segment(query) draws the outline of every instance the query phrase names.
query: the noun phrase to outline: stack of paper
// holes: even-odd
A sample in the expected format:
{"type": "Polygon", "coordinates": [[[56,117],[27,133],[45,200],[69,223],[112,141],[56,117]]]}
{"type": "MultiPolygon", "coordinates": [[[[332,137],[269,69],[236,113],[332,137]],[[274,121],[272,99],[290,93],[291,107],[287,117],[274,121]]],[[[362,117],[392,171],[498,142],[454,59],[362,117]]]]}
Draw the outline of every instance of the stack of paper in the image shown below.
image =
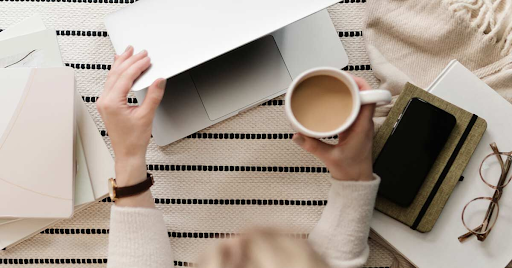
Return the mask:
{"type": "Polygon", "coordinates": [[[36,15],[0,33],[0,97],[3,101],[0,110],[0,200],[18,195],[19,202],[0,202],[0,249],[13,245],[56,222],[60,218],[70,217],[74,211],[108,195],[107,180],[114,175],[114,162],[84,103],[75,89],[73,69],[64,67],[59,49],[55,30],[46,29],[40,17],[36,15]]]}

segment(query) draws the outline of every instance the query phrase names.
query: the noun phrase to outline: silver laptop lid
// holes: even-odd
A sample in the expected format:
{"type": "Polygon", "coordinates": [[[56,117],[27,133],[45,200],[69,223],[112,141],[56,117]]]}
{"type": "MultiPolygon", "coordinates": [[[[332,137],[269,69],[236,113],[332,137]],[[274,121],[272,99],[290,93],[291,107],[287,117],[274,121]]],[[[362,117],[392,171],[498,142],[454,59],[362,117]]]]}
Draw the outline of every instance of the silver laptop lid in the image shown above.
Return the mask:
{"type": "Polygon", "coordinates": [[[147,49],[152,61],[152,67],[134,83],[132,90],[136,91],[146,88],[157,78],[169,78],[234,49],[257,39],[316,12],[335,4],[339,0],[269,0],[249,1],[241,0],[237,1],[229,0],[202,1],[186,0],[141,0],[106,17],[105,24],[115,50],[117,54],[121,54],[128,45],[132,45],[136,51],[147,49]]]}

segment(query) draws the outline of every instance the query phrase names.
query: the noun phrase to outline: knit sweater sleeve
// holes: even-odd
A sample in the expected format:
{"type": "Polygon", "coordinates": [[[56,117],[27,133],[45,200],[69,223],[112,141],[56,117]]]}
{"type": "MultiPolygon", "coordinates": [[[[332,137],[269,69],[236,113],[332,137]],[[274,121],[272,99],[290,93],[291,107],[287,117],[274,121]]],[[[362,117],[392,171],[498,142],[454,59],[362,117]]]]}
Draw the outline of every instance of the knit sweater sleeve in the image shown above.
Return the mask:
{"type": "Polygon", "coordinates": [[[164,222],[162,213],[158,209],[118,207],[113,205],[111,211],[108,256],[107,268],[137,268],[141,267],[148,268],[161,268],[174,267],[174,260],[166,226],[164,222]]]}
{"type": "MultiPolygon", "coordinates": [[[[367,243],[370,222],[380,179],[376,175],[374,180],[369,182],[344,182],[331,180],[332,185],[328,199],[328,203],[319,222],[310,235],[310,241],[317,251],[324,256],[333,268],[350,267],[360,267],[367,261],[369,250],[367,243]]],[[[127,268],[134,268],[143,267],[154,268],[173,267],[174,259],[162,213],[156,209],[118,207],[114,205],[111,210],[109,241],[108,263],[107,267],[112,268],[122,267],[127,268]]]]}
{"type": "Polygon", "coordinates": [[[363,266],[367,261],[369,254],[369,248],[367,242],[374,205],[380,181],[379,177],[374,175],[375,179],[367,182],[339,181],[331,179],[332,186],[329,193],[327,206],[325,208],[320,220],[310,234],[309,238],[310,242],[317,252],[325,258],[332,268],[359,267],[363,266]]]}

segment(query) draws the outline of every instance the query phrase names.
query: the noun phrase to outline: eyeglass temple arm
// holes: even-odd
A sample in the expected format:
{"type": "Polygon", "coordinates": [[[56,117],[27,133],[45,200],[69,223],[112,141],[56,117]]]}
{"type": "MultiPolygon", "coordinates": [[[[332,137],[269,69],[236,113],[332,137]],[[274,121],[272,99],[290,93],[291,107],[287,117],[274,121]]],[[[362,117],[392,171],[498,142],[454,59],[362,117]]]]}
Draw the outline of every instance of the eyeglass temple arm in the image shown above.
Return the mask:
{"type": "Polygon", "coordinates": [[[498,154],[500,153],[497,146],[495,142],[494,142],[490,144],[490,146],[494,154],[496,154],[496,156],[498,160],[498,162],[499,162],[502,169],[503,171],[504,167],[504,164],[502,159],[500,155],[498,154]]]}
{"type": "Polygon", "coordinates": [[[479,232],[482,228],[483,224],[482,224],[471,231],[474,231],[472,232],[471,232],[469,231],[466,233],[458,237],[458,240],[461,242],[465,241],[466,239],[470,237],[474,234],[473,232],[479,232]]]}
{"type": "MultiPolygon", "coordinates": [[[[509,156],[504,164],[498,149],[496,143],[491,143],[490,146],[494,153],[495,153],[499,163],[502,168],[502,172],[497,186],[502,186],[505,181],[509,172],[512,163],[510,156],[509,156]]],[[[490,203],[483,222],[481,230],[484,232],[488,231],[489,223],[491,221],[494,210],[495,205],[494,203],[490,203]]],[[[493,200],[499,199],[500,191],[496,190],[493,195],[493,200]]],[[[483,241],[488,235],[477,235],[478,240],[483,241]]]]}

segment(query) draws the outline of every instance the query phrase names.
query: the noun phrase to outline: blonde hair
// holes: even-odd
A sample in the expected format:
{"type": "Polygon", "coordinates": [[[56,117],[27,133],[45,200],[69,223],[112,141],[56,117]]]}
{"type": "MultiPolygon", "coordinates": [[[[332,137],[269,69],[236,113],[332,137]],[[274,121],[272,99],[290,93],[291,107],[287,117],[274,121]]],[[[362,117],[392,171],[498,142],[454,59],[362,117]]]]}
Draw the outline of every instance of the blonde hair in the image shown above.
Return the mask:
{"type": "Polygon", "coordinates": [[[261,229],[248,232],[239,237],[221,242],[220,244],[206,252],[198,264],[200,268],[281,268],[285,267],[302,268],[327,268],[329,267],[319,254],[313,250],[307,241],[301,239],[291,238],[269,229],[261,229]]]}

